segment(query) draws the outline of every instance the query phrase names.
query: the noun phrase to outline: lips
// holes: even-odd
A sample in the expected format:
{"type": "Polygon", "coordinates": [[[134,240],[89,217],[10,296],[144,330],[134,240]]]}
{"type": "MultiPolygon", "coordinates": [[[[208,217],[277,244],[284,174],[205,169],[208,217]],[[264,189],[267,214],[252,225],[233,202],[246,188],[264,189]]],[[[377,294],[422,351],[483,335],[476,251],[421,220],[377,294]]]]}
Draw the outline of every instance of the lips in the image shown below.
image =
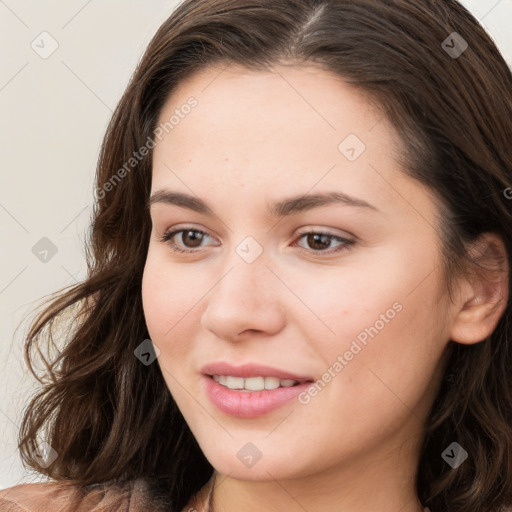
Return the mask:
{"type": "Polygon", "coordinates": [[[256,377],[275,377],[281,380],[292,380],[301,383],[315,380],[311,376],[296,374],[285,370],[253,363],[249,363],[239,366],[234,366],[225,362],[215,362],[203,366],[199,372],[210,377],[217,375],[247,378],[256,377]]]}
{"type": "Polygon", "coordinates": [[[309,376],[293,373],[281,369],[255,364],[247,364],[240,366],[234,366],[224,362],[219,362],[206,365],[201,369],[203,390],[213,405],[220,411],[229,416],[249,419],[268,414],[292,402],[297,396],[308,388],[314,380],[309,376]],[[259,380],[262,376],[265,381],[277,379],[282,383],[283,381],[294,382],[294,384],[286,387],[281,386],[277,387],[270,386],[274,389],[253,390],[239,389],[231,389],[220,383],[220,376],[225,376],[231,381],[240,381],[245,382],[259,380]]]}

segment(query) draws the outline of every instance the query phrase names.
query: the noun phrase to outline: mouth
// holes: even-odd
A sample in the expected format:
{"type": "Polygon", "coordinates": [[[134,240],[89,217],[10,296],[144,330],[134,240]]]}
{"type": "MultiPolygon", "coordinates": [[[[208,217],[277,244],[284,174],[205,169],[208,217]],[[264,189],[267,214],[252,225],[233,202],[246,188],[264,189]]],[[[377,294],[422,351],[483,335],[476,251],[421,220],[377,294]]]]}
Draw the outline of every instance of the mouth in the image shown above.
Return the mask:
{"type": "Polygon", "coordinates": [[[269,390],[273,390],[279,388],[287,388],[296,386],[304,382],[312,382],[312,380],[305,380],[301,381],[292,379],[280,379],[279,377],[271,376],[263,376],[247,377],[247,378],[228,375],[207,375],[212,379],[219,384],[231,390],[247,391],[251,392],[269,390]]]}
{"type": "Polygon", "coordinates": [[[227,363],[219,362],[204,366],[201,371],[202,375],[203,390],[210,401],[219,411],[226,415],[239,418],[255,418],[260,416],[267,415],[280,408],[293,403],[293,399],[306,390],[314,382],[313,378],[297,375],[284,370],[251,364],[236,367],[227,363]]]}
{"type": "Polygon", "coordinates": [[[274,389],[279,386],[286,387],[290,387],[296,383],[313,382],[314,380],[312,376],[296,374],[283,369],[252,363],[247,363],[240,366],[236,366],[226,362],[219,361],[208,364],[201,368],[200,373],[215,379],[218,382],[229,387],[234,386],[238,386],[231,389],[244,389],[246,382],[249,387],[245,389],[251,390],[251,386],[259,386],[263,389],[274,389]],[[261,387],[263,383],[266,387],[261,387]]]}

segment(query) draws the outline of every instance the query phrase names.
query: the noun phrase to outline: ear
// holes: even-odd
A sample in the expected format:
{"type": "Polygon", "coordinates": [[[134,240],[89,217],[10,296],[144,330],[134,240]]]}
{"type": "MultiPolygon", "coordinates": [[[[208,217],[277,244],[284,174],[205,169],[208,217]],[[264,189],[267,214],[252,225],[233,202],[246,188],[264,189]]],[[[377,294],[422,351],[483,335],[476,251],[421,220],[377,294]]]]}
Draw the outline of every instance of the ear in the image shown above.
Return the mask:
{"type": "Polygon", "coordinates": [[[478,265],[472,265],[460,288],[461,292],[457,304],[458,310],[451,329],[451,340],[463,344],[473,344],[481,341],[489,337],[496,327],[506,307],[508,299],[509,268],[506,248],[500,236],[493,233],[484,233],[472,245],[469,251],[469,255],[478,265]]]}

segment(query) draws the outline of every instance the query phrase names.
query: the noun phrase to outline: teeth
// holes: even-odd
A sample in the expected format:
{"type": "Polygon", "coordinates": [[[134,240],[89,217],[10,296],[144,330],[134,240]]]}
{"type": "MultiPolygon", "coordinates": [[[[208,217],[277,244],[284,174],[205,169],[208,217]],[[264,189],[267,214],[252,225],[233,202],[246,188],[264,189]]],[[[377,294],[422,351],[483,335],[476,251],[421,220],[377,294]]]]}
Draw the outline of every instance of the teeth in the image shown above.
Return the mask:
{"type": "Polygon", "coordinates": [[[234,389],[232,390],[239,389],[244,389],[244,380],[243,378],[228,376],[226,378],[226,383],[225,385],[230,389],[234,389]]]}
{"type": "Polygon", "coordinates": [[[289,379],[281,379],[274,377],[257,377],[243,378],[239,377],[214,375],[213,379],[220,384],[225,386],[233,390],[241,390],[254,391],[271,390],[280,387],[291,387],[299,382],[289,379]]]}
{"type": "Polygon", "coordinates": [[[265,389],[265,379],[262,377],[250,377],[252,378],[241,379],[243,388],[250,391],[257,391],[265,389]]]}

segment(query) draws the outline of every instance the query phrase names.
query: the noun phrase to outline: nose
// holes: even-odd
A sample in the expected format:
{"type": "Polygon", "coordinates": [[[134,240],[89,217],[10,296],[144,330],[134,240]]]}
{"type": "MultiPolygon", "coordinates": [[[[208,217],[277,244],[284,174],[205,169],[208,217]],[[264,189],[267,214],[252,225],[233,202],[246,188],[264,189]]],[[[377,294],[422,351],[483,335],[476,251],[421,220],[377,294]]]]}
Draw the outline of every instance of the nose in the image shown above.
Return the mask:
{"type": "Polygon", "coordinates": [[[283,285],[272,270],[268,267],[266,259],[261,257],[250,264],[242,260],[230,259],[230,265],[207,295],[207,306],[201,318],[202,326],[212,332],[216,337],[230,341],[239,341],[247,337],[253,338],[256,333],[263,336],[275,335],[283,329],[286,319],[285,311],[281,299],[285,290],[283,285]]]}

